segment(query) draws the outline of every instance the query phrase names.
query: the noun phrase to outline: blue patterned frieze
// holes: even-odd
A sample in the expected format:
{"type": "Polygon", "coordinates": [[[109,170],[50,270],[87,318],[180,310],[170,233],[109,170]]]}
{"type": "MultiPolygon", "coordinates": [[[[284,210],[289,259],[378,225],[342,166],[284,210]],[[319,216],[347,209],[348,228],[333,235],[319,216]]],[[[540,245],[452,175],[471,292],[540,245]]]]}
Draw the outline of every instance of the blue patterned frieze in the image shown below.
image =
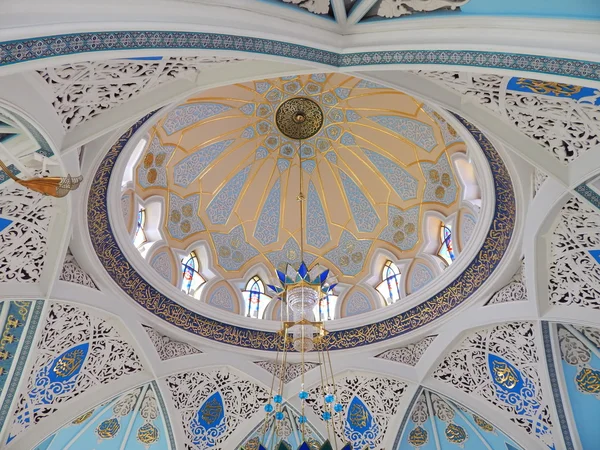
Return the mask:
{"type": "Polygon", "coordinates": [[[217,255],[219,265],[228,271],[238,271],[248,260],[260,254],[253,246],[246,242],[244,231],[242,226],[238,225],[228,233],[219,233],[213,232],[211,235],[217,255]]]}
{"type": "Polygon", "coordinates": [[[329,151],[331,152],[327,152],[325,156],[328,161],[333,164],[337,164],[338,160],[337,158],[337,154],[333,151],[329,151]]]}
{"type": "Polygon", "coordinates": [[[173,154],[175,150],[175,146],[162,146],[158,137],[154,137],[150,146],[144,154],[143,158],[140,162],[137,171],[137,178],[139,183],[143,188],[158,187],[167,188],[167,180],[166,165],[173,154]]]}
{"type": "Polygon", "coordinates": [[[6,318],[2,326],[2,339],[0,339],[0,392],[3,392],[4,387],[18,352],[25,326],[29,318],[31,310],[33,306],[33,302],[29,301],[14,301],[10,302],[6,301],[0,305],[0,312],[2,307],[8,307],[6,318]]]}
{"type": "Polygon", "coordinates": [[[247,103],[245,104],[239,108],[241,112],[245,114],[246,115],[253,115],[256,108],[256,105],[253,103],[247,103]]]}
{"type": "Polygon", "coordinates": [[[207,214],[212,224],[225,224],[228,220],[235,205],[238,199],[249,174],[251,166],[247,166],[231,178],[226,184],[214,197],[206,209],[207,214]]]}
{"type": "Polygon", "coordinates": [[[347,317],[356,315],[364,313],[373,310],[372,305],[367,296],[360,292],[355,292],[350,294],[349,298],[344,302],[344,310],[343,317],[347,317]]]}
{"type": "Polygon", "coordinates": [[[398,134],[418,146],[430,152],[438,145],[434,133],[433,128],[429,125],[414,119],[398,116],[382,115],[380,116],[373,116],[367,117],[372,121],[398,134]]]}
{"type": "Polygon", "coordinates": [[[416,263],[410,272],[409,282],[411,293],[417,292],[431,282],[436,277],[430,268],[424,264],[420,263],[416,263]]]}
{"type": "Polygon", "coordinates": [[[317,248],[321,248],[331,240],[328,224],[323,205],[316,189],[311,180],[309,183],[307,200],[306,215],[306,240],[307,244],[317,248]]]}
{"type": "Polygon", "coordinates": [[[373,448],[380,432],[378,424],[365,404],[358,396],[354,396],[348,406],[346,417],[344,424],[344,434],[348,440],[352,443],[354,449],[373,448]]]}
{"type": "Polygon", "coordinates": [[[326,152],[331,146],[330,142],[328,139],[322,138],[317,138],[316,141],[316,146],[318,150],[322,152],[326,152]]]}
{"type": "Polygon", "coordinates": [[[266,120],[262,120],[256,125],[256,129],[259,135],[264,135],[272,131],[272,124],[266,120]]]}
{"type": "Polygon", "coordinates": [[[258,117],[263,118],[267,118],[272,114],[273,110],[272,106],[268,104],[264,103],[258,106],[257,111],[256,113],[258,117]]]}
{"type": "Polygon", "coordinates": [[[341,109],[336,108],[332,108],[327,115],[331,122],[338,123],[343,122],[344,118],[344,114],[341,109]]]}
{"type": "Polygon", "coordinates": [[[279,178],[277,180],[271,189],[262,209],[255,228],[254,236],[261,244],[266,245],[272,244],[278,240],[280,224],[281,194],[281,183],[279,178]]]}
{"type": "Polygon", "coordinates": [[[376,152],[363,148],[362,150],[376,168],[384,177],[388,183],[403,200],[409,200],[417,197],[418,181],[404,169],[390,159],[376,152]]]}
{"type": "Polygon", "coordinates": [[[358,240],[349,231],[343,230],[338,246],[324,255],[324,256],[338,267],[345,276],[354,276],[362,271],[368,253],[372,244],[372,240],[358,240]]]}
{"type": "Polygon", "coordinates": [[[255,156],[256,160],[260,160],[265,158],[268,156],[269,152],[264,146],[261,146],[257,148],[255,152],[255,156]]]}
{"type": "Polygon", "coordinates": [[[262,94],[266,92],[270,89],[271,85],[267,82],[262,81],[260,82],[255,82],[255,88],[258,93],[262,94]]]}
{"type": "Polygon", "coordinates": [[[447,122],[439,113],[429,106],[424,103],[421,108],[431,117],[433,118],[438,125],[441,131],[442,136],[445,143],[448,146],[457,142],[463,142],[463,140],[454,127],[447,122]]]}
{"type": "Polygon", "coordinates": [[[248,139],[253,139],[255,135],[255,131],[253,127],[251,126],[249,127],[248,127],[242,132],[241,137],[241,138],[248,139]]]}
{"type": "Polygon", "coordinates": [[[280,151],[280,155],[290,159],[294,157],[296,151],[296,147],[287,141],[286,143],[281,146],[280,151]]]}
{"type": "Polygon", "coordinates": [[[273,103],[279,103],[283,98],[283,93],[279,89],[273,88],[275,89],[271,89],[266,95],[266,99],[270,102],[273,103]]]}
{"type": "Polygon", "coordinates": [[[553,97],[567,98],[582,103],[589,103],[600,106],[600,97],[598,94],[598,89],[562,83],[518,77],[513,77],[508,81],[507,90],[553,97]]]}
{"type": "Polygon", "coordinates": [[[302,162],[302,166],[303,170],[310,174],[312,174],[316,167],[316,162],[313,160],[307,160],[309,161],[304,161],[302,162]]]}
{"type": "Polygon", "coordinates": [[[277,161],[277,166],[279,171],[282,173],[289,168],[290,164],[290,161],[286,159],[280,158],[277,161]]]}
{"type": "Polygon", "coordinates": [[[332,125],[326,128],[326,133],[330,140],[336,141],[340,136],[342,132],[342,128],[337,125],[332,125]]]}
{"type": "Polygon", "coordinates": [[[153,256],[150,262],[151,267],[163,278],[170,283],[172,282],[173,274],[172,259],[166,251],[163,251],[153,256]]]}
{"type": "Polygon", "coordinates": [[[272,134],[267,137],[264,142],[267,147],[272,151],[276,150],[279,146],[280,139],[279,136],[275,135],[272,134]]]}
{"type": "Polygon", "coordinates": [[[206,400],[190,423],[190,430],[192,437],[192,442],[198,449],[204,449],[213,447],[219,442],[219,438],[227,429],[227,420],[225,414],[223,399],[220,393],[217,391],[206,400]]]}
{"type": "Polygon", "coordinates": [[[301,88],[301,84],[297,81],[294,81],[283,84],[283,88],[287,94],[296,94],[301,88]]]}
{"type": "Polygon", "coordinates": [[[342,100],[344,100],[348,98],[350,94],[351,90],[349,88],[339,87],[335,89],[335,93],[338,98],[342,100]]]}
{"type": "Polygon", "coordinates": [[[200,200],[200,195],[196,194],[183,198],[172,192],[169,196],[168,231],[173,238],[180,240],[184,239],[191,235],[205,230],[205,226],[198,215],[200,200]]]}
{"type": "Polygon", "coordinates": [[[342,136],[342,137],[340,141],[342,145],[348,146],[352,145],[356,145],[356,142],[353,135],[347,132],[345,132],[342,136]]]}
{"type": "Polygon", "coordinates": [[[202,120],[215,116],[231,109],[231,107],[223,104],[207,102],[198,103],[183,105],[180,106],[171,111],[163,124],[163,128],[168,136],[181,130],[202,120]]]}
{"type": "Polygon", "coordinates": [[[308,82],[304,87],[304,91],[310,95],[313,96],[319,94],[322,90],[322,86],[316,83],[310,82],[308,82]]]}
{"type": "Polygon", "coordinates": [[[326,81],[327,77],[327,74],[323,73],[314,73],[316,74],[312,74],[310,78],[314,81],[318,83],[322,83],[326,81]]]}
{"type": "Polygon", "coordinates": [[[445,153],[438,159],[437,163],[425,162],[420,163],[421,169],[426,178],[426,185],[423,197],[423,202],[437,202],[449,205],[453,203],[457,197],[457,184],[451,167],[450,166],[447,155],[445,153]]]}
{"type": "MultiPolygon", "coordinates": [[[[293,237],[290,237],[284,245],[282,249],[265,254],[274,268],[284,273],[286,272],[288,264],[298,269],[302,261],[302,257],[298,243],[293,237]]],[[[312,254],[305,252],[304,255],[304,262],[310,267],[317,257],[312,254]]]]}
{"type": "Polygon", "coordinates": [[[350,208],[353,217],[359,232],[372,232],[377,226],[380,220],[374,208],[363,192],[353,180],[344,172],[340,168],[339,173],[342,183],[350,208]]]}
{"type": "Polygon", "coordinates": [[[207,303],[220,309],[236,313],[236,302],[231,293],[225,286],[220,286],[212,292],[207,303]]]}
{"type": "Polygon", "coordinates": [[[195,179],[201,175],[203,171],[233,143],[233,140],[227,140],[214,143],[202,148],[185,158],[175,165],[174,170],[174,184],[187,188],[195,179]]]}
{"type": "Polygon", "coordinates": [[[356,112],[353,110],[347,110],[346,113],[346,120],[349,122],[355,122],[361,119],[361,115],[360,115],[356,112]]]}
{"type": "Polygon", "coordinates": [[[321,101],[323,105],[330,107],[334,106],[338,103],[338,99],[334,94],[330,92],[325,92],[321,97],[321,101]]]}
{"type": "Polygon", "coordinates": [[[387,89],[386,87],[377,83],[370,81],[366,80],[362,80],[357,84],[356,83],[355,88],[368,89],[387,89]]]}
{"type": "Polygon", "coordinates": [[[404,251],[413,249],[418,241],[419,229],[418,231],[420,206],[418,205],[405,210],[390,205],[388,208],[388,224],[379,236],[379,239],[386,241],[404,251]]]}

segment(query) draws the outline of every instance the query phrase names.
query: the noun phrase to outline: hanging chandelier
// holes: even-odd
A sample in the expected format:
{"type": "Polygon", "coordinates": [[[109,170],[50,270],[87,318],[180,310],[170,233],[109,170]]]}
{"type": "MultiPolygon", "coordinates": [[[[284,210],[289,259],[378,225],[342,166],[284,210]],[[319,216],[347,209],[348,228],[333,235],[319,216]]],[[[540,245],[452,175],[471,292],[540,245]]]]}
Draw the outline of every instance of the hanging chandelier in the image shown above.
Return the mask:
{"type": "Polygon", "coordinates": [[[288,354],[292,352],[299,355],[301,363],[301,387],[297,395],[300,402],[300,414],[297,418],[297,425],[301,435],[301,442],[297,450],[352,450],[351,443],[343,443],[338,447],[337,436],[342,435],[343,407],[338,398],[328,347],[327,331],[322,321],[316,320],[314,309],[330,294],[338,282],[327,268],[316,263],[311,269],[304,262],[304,211],[305,197],[303,193],[302,141],[313,137],[322,127],[324,118],[322,108],[315,102],[309,98],[297,97],[286,100],[281,104],[276,113],[275,121],[280,132],[287,137],[299,142],[298,149],[300,178],[299,193],[297,197],[300,209],[300,243],[301,263],[297,269],[288,263],[285,272],[277,270],[277,283],[267,285],[281,300],[281,329],[278,334],[280,341],[275,362],[276,368],[274,372],[268,402],[264,405],[265,417],[257,450],[295,450],[286,441],[277,439],[285,417],[284,410],[284,382],[287,369],[288,354]],[[306,403],[310,400],[320,402],[323,411],[321,416],[326,425],[328,438],[322,444],[308,439],[306,429],[308,420],[305,414],[306,403]],[[317,355],[320,373],[320,385],[309,393],[305,386],[305,359],[308,352],[317,355]]]}

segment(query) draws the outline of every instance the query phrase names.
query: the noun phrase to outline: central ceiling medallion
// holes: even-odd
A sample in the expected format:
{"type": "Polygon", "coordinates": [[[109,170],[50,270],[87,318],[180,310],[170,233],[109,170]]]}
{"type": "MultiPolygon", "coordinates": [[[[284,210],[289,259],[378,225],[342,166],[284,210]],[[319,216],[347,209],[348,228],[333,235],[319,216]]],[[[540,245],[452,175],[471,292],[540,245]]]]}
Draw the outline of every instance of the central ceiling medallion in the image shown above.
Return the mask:
{"type": "Polygon", "coordinates": [[[314,136],[322,127],[324,120],[323,112],[320,106],[314,101],[308,98],[300,97],[296,97],[287,100],[281,104],[276,113],[276,124],[281,133],[290,139],[299,140],[305,140],[314,136]]]}

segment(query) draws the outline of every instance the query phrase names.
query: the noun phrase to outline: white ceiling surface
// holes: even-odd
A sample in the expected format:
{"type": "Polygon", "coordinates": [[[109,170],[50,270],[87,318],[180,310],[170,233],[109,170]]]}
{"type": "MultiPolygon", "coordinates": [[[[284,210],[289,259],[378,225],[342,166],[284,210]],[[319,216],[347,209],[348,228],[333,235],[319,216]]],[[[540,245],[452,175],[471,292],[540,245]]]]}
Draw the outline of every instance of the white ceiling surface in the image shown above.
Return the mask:
{"type": "MultiPolygon", "coordinates": [[[[561,164],[533,141],[475,102],[465,102],[459,93],[416,74],[398,70],[349,72],[401,90],[436,105],[459,113],[488,133],[501,148],[513,174],[519,204],[516,241],[499,274],[469,301],[469,307],[420,332],[389,342],[331,354],[336,373],[367,373],[402,379],[410,385],[382,446],[390,450],[412,394],[420,384],[455,399],[482,416],[489,418],[527,450],[545,447],[479,397],[462,394],[431,376],[446,354],[473,330],[513,321],[532,321],[541,341],[541,320],[555,320],[591,326],[600,325],[600,310],[550,304],[548,291],[550,240],[556,216],[579,184],[600,171],[600,151],[591,151],[567,166],[561,164]],[[385,350],[410,344],[432,334],[438,335],[414,367],[374,357],[385,350]],[[483,306],[493,294],[509,282],[523,258],[528,300],[483,306]],[[550,175],[533,198],[531,181],[536,168],[550,175]]],[[[54,200],[54,215],[48,237],[48,250],[42,277],[37,283],[4,283],[0,288],[1,299],[41,299],[63,301],[94,308],[119,318],[123,335],[142,358],[145,370],[134,378],[96,388],[94,392],[78,397],[69,407],[74,416],[114,394],[149,380],[157,380],[164,391],[166,376],[184,371],[227,366],[268,387],[272,375],[252,362],[271,356],[218,345],[165,325],[126,298],[113,284],[97,261],[86,233],[86,185],[64,199],[54,200]],[[157,331],[198,348],[203,352],[162,361],[141,323],[152,325],[157,331]],[[58,279],[69,247],[83,270],[93,277],[99,291],[58,279]]],[[[373,30],[358,31],[343,23],[325,25],[293,12],[264,24],[260,10],[248,11],[246,17],[228,15],[246,8],[249,1],[206,2],[206,15],[190,14],[197,5],[181,2],[136,2],[101,2],[17,2],[0,19],[0,37],[4,38],[27,34],[27,27],[41,26],[36,32],[76,29],[84,13],[90,27],[126,28],[133,24],[154,23],[156,28],[169,28],[168,23],[185,22],[177,28],[194,29],[208,23],[220,31],[237,28],[235,21],[243,22],[243,29],[261,29],[263,35],[285,34],[288,40],[315,41],[336,50],[383,48],[390,42],[406,42],[407,47],[443,41],[451,45],[466,38],[472,47],[500,45],[507,51],[526,47],[511,27],[519,27],[519,20],[497,20],[494,31],[483,37],[477,34],[486,24],[469,24],[463,29],[440,18],[414,29],[391,30],[386,34],[373,30]],[[290,30],[289,21],[297,24],[290,30]]],[[[244,81],[319,71],[323,68],[306,62],[299,65],[283,61],[246,60],[225,65],[215,65],[191,78],[178,79],[131,99],[67,131],[50,103],[53,93],[34,70],[47,66],[48,61],[0,70],[0,103],[25,114],[40,126],[59,155],[61,173],[79,174],[78,149],[85,144],[81,175],[89,182],[104,151],[141,115],[209,88],[244,81]]],[[[600,39],[573,33],[568,21],[554,26],[532,20],[528,40],[551,54],[600,60],[600,39]]],[[[63,417],[50,417],[10,448],[29,448],[64,422],[63,417]]],[[[262,419],[261,414],[234,433],[224,447],[232,447],[262,419]]],[[[556,450],[566,448],[560,438],[554,409],[556,450]]],[[[182,444],[185,438],[180,424],[174,422],[177,443],[182,444]]],[[[551,391],[545,368],[540,377],[546,393],[551,391]]],[[[299,389],[298,379],[287,386],[292,398],[299,389]]],[[[308,418],[325,435],[322,423],[314,414],[308,418]]],[[[546,367],[542,344],[538,346],[541,368],[546,367]]],[[[57,59],[54,64],[72,62],[77,56],[57,59]]],[[[172,416],[176,413],[168,395],[164,395],[172,416]]],[[[308,374],[307,383],[317,382],[317,372],[308,374]]]]}

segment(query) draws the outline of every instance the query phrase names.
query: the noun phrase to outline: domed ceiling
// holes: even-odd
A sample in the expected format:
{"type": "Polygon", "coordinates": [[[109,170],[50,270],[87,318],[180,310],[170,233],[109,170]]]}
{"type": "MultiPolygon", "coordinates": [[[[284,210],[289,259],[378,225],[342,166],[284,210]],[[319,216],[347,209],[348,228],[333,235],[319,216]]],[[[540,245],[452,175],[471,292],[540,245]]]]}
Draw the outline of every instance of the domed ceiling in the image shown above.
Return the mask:
{"type": "Polygon", "coordinates": [[[166,201],[162,234],[170,247],[184,251],[200,241],[210,242],[216,270],[229,279],[240,277],[251,265],[260,262],[283,270],[287,263],[300,263],[300,216],[298,200],[300,177],[306,200],[305,235],[305,261],[310,264],[318,262],[334,270],[342,281],[364,276],[371,270],[367,262],[377,249],[385,249],[399,259],[414,258],[423,241],[422,218],[427,211],[436,211],[447,217],[458,210],[461,188],[451,162],[452,153],[466,150],[461,138],[442,116],[411,96],[367,81],[341,74],[312,74],[244,83],[209,90],[174,108],[154,126],[134,171],[135,192],[143,201],[160,196],[166,201]],[[302,175],[299,169],[299,144],[280,133],[275,123],[275,114],[281,102],[294,97],[309,97],[320,105],[324,114],[324,124],[315,136],[301,143],[302,175]]]}

